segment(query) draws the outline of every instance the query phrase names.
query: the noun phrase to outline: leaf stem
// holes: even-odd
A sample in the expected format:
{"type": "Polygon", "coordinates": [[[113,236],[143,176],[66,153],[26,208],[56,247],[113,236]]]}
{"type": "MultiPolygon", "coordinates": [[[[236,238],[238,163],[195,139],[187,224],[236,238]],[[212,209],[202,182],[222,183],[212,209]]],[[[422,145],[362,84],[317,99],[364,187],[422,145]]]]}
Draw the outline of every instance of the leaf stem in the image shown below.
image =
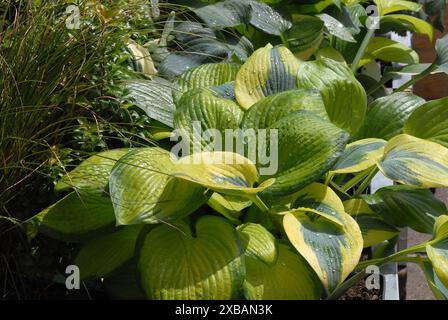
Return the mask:
{"type": "Polygon", "coordinates": [[[258,195],[254,195],[256,196],[251,196],[250,198],[259,209],[264,212],[270,212],[270,210],[266,205],[259,197],[258,195]]]}
{"type": "Polygon", "coordinates": [[[356,269],[362,269],[362,270],[338,286],[328,298],[328,300],[336,300],[343,294],[351,287],[361,280],[366,276],[365,268],[370,265],[375,265],[380,266],[387,263],[391,262],[395,262],[399,261],[402,262],[406,261],[418,263],[417,257],[405,257],[405,255],[419,251],[425,248],[427,242],[424,242],[401,251],[391,255],[385,258],[375,259],[364,261],[357,265],[356,269]]]}
{"type": "Polygon", "coordinates": [[[342,191],[343,189],[345,193],[356,185],[362,180],[368,176],[369,172],[367,171],[363,171],[357,174],[341,187],[342,191]]]}
{"type": "Polygon", "coordinates": [[[353,61],[351,66],[351,70],[355,73],[357,71],[359,63],[362,58],[363,57],[369,43],[375,32],[375,28],[369,28],[361,44],[353,61]]]}
{"type": "Polygon", "coordinates": [[[395,92],[400,92],[405,90],[416,83],[417,82],[424,78],[428,75],[434,70],[434,66],[432,65],[429,67],[421,73],[412,77],[412,78],[397,89],[396,88],[395,92]]]}
{"type": "Polygon", "coordinates": [[[353,198],[355,198],[364,192],[365,190],[369,185],[371,181],[377,173],[380,170],[376,167],[371,170],[371,171],[363,181],[359,187],[354,193],[353,198]]]}

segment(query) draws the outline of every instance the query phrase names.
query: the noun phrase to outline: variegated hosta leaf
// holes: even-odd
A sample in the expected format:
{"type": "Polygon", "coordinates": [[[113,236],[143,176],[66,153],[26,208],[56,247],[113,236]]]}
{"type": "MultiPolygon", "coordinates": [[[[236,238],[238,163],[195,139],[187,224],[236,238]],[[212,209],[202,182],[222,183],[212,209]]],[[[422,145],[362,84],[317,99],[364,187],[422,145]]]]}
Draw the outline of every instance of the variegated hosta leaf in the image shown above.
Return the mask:
{"type": "Polygon", "coordinates": [[[434,230],[433,239],[426,246],[426,250],[429,258],[434,268],[435,272],[440,280],[447,289],[448,287],[448,215],[441,215],[437,220],[434,226],[434,230]]]}
{"type": "Polygon", "coordinates": [[[299,90],[290,90],[267,97],[257,102],[245,113],[242,126],[246,129],[263,129],[267,128],[284,117],[293,112],[300,110],[306,110],[311,111],[325,119],[328,119],[322,98],[317,90],[309,90],[301,89],[299,90]]]}
{"type": "Polygon", "coordinates": [[[448,186],[448,149],[439,144],[404,134],[392,138],[386,145],[384,158],[379,164],[380,169],[388,178],[401,183],[424,188],[441,187],[448,186]]]}
{"type": "Polygon", "coordinates": [[[274,183],[274,179],[268,179],[258,186],[254,187],[255,182],[257,182],[259,178],[256,166],[248,159],[238,154],[229,152],[202,152],[204,153],[194,154],[181,158],[176,162],[176,171],[173,175],[179,178],[199,184],[205,187],[224,194],[252,198],[255,194],[260,192],[271,186],[274,183]]]}
{"type": "Polygon", "coordinates": [[[385,221],[381,216],[375,213],[363,199],[353,199],[344,202],[345,211],[353,217],[359,226],[361,230],[363,238],[364,248],[370,247],[392,238],[399,234],[399,230],[385,221]]]}
{"type": "Polygon", "coordinates": [[[446,205],[435,197],[430,190],[422,189],[417,189],[412,187],[400,185],[401,186],[391,186],[382,188],[376,191],[375,194],[368,195],[364,195],[363,198],[368,204],[372,210],[381,216],[385,221],[394,226],[399,227],[404,227],[408,226],[419,232],[428,233],[432,232],[435,220],[441,215],[448,211],[446,205]]]}
{"type": "Polygon", "coordinates": [[[252,205],[252,201],[242,197],[227,195],[222,195],[216,192],[215,191],[208,200],[207,204],[216,211],[218,212],[234,223],[240,224],[239,218],[242,213],[242,210],[252,205]]]}
{"type": "Polygon", "coordinates": [[[314,183],[299,191],[293,195],[294,199],[291,206],[292,211],[303,212],[301,211],[311,212],[327,219],[338,225],[343,226],[344,222],[343,215],[345,214],[344,207],[339,197],[329,188],[324,185],[318,183],[314,183]]]}
{"type": "Polygon", "coordinates": [[[404,133],[436,142],[448,148],[448,97],[440,99],[431,101],[417,108],[411,115],[405,124],[404,129],[404,133]]]}
{"type": "Polygon", "coordinates": [[[132,65],[135,71],[143,73],[149,75],[153,75],[158,74],[150,54],[148,50],[134,41],[130,40],[127,46],[128,49],[132,55],[132,65]]]}
{"type": "Polygon", "coordinates": [[[211,90],[220,96],[220,97],[234,101],[236,101],[235,93],[234,88],[234,81],[230,82],[228,82],[218,86],[211,87],[211,90]]]}
{"type": "Polygon", "coordinates": [[[226,140],[225,129],[238,129],[240,125],[243,115],[243,111],[237,104],[230,100],[222,98],[209,89],[193,89],[184,94],[178,103],[178,108],[175,113],[174,118],[174,125],[175,129],[182,130],[182,139],[190,139],[186,142],[191,147],[193,152],[210,151],[216,150],[215,146],[218,144],[218,149],[223,151],[226,140]],[[203,139],[207,130],[212,130],[209,139],[203,139]],[[215,132],[220,134],[217,138],[215,132]]]}
{"type": "Polygon", "coordinates": [[[329,294],[353,271],[359,261],[363,246],[363,241],[361,231],[353,218],[343,211],[343,205],[331,189],[323,185],[315,185],[322,189],[327,188],[324,199],[328,201],[335,216],[335,218],[343,224],[337,224],[322,215],[317,216],[306,212],[311,210],[304,208],[304,211],[294,210],[285,214],[283,220],[283,225],[287,236],[290,241],[297,250],[307,261],[317,274],[329,294]]]}
{"type": "Polygon", "coordinates": [[[134,150],[122,158],[113,169],[109,183],[110,191],[118,224],[155,223],[177,219],[190,214],[207,201],[204,195],[205,188],[228,195],[240,196],[251,199],[259,192],[272,185],[273,179],[268,180],[254,188],[254,184],[258,179],[258,173],[254,164],[246,158],[238,154],[227,152],[209,152],[199,153],[177,159],[167,151],[155,147],[134,150]]]}
{"type": "Polygon", "coordinates": [[[140,225],[128,226],[109,234],[95,238],[87,243],[82,247],[75,260],[75,265],[79,266],[81,278],[86,279],[93,279],[106,276],[132,258],[135,253],[135,247],[138,236],[144,225],[140,225]]]}
{"type": "Polygon", "coordinates": [[[176,179],[173,175],[176,169],[169,152],[157,147],[135,149],[120,159],[112,171],[109,183],[110,194],[114,207],[115,214],[119,225],[146,223],[156,223],[173,220],[190,214],[207,201],[203,193],[205,189],[201,186],[185,180],[176,179]]]}
{"type": "MultiPolygon", "coordinates": [[[[268,129],[266,136],[266,140],[259,138],[259,154],[271,155],[271,161],[270,165],[278,163],[277,170],[273,176],[277,179],[274,184],[263,192],[263,195],[270,197],[292,194],[307,185],[320,179],[327,171],[331,169],[344,149],[348,139],[348,134],[334,125],[311,112],[303,110],[299,110],[284,117],[280,120],[272,124],[268,129]],[[276,140],[271,138],[272,129],[277,130],[278,136],[278,146],[276,140]],[[278,154],[278,158],[272,159],[274,154],[278,154]]],[[[262,176],[265,164],[258,163],[262,176]]],[[[261,178],[266,179],[272,177],[272,175],[265,175],[261,178]]]]}
{"type": "Polygon", "coordinates": [[[39,231],[59,240],[75,242],[83,241],[97,235],[102,232],[113,228],[115,221],[114,210],[110,198],[104,193],[97,191],[81,191],[79,192],[72,192],[57,202],[42,211],[27,222],[31,226],[37,226],[39,231]]]}
{"type": "Polygon", "coordinates": [[[179,222],[175,226],[161,225],[157,227],[149,233],[143,243],[139,257],[138,266],[140,274],[141,284],[149,299],[164,300],[176,300],[193,299],[220,300],[237,298],[241,290],[245,275],[243,249],[235,229],[223,219],[211,216],[204,216],[199,219],[193,232],[187,223],[179,222]]]}
{"type": "Polygon", "coordinates": [[[179,77],[177,81],[179,85],[179,91],[183,93],[193,89],[202,88],[207,88],[222,85],[228,82],[234,81],[237,73],[239,69],[238,65],[231,63],[211,63],[207,64],[204,64],[195,68],[191,69],[184,73],[179,77]]]}
{"type": "Polygon", "coordinates": [[[378,138],[388,140],[402,132],[404,124],[413,111],[420,106],[425,103],[425,100],[411,93],[404,93],[398,92],[378,99],[370,104],[368,110],[366,117],[362,126],[356,135],[356,139],[373,138],[378,138]]]}
{"type": "Polygon", "coordinates": [[[173,115],[176,107],[173,101],[173,94],[178,91],[177,85],[162,78],[153,77],[153,80],[130,80],[125,82],[124,85],[128,93],[125,99],[145,112],[150,118],[158,121],[170,127],[173,127],[173,115]]]}
{"type": "Polygon", "coordinates": [[[282,46],[273,47],[269,43],[268,45],[255,51],[240,69],[236,77],[235,84],[235,94],[238,102],[244,109],[248,109],[255,103],[265,97],[271,95],[281,92],[297,88],[297,73],[300,62],[288,49],[282,46]]]}
{"type": "Polygon", "coordinates": [[[59,180],[55,187],[56,192],[65,191],[69,189],[96,189],[100,190],[104,189],[107,185],[110,173],[117,160],[127,153],[130,149],[115,149],[99,153],[85,160],[73,170],[69,172],[59,180]]]}
{"type": "Polygon", "coordinates": [[[273,235],[262,226],[258,224],[249,223],[238,227],[238,232],[244,248],[245,248],[246,276],[244,284],[244,290],[246,298],[252,300],[281,299],[294,299],[303,300],[320,298],[322,289],[319,280],[314,272],[303,258],[296,253],[287,245],[278,242],[273,235]]]}
{"type": "Polygon", "coordinates": [[[303,60],[310,58],[319,47],[324,37],[324,24],[322,20],[316,17],[305,15],[294,16],[294,22],[292,27],[285,32],[285,38],[287,39],[289,47],[296,57],[303,60]]]}
{"type": "Polygon", "coordinates": [[[346,64],[329,59],[324,58],[322,59],[301,63],[298,72],[298,87],[311,89],[316,88],[321,92],[330,120],[339,127],[353,134],[357,131],[363,122],[366,113],[367,103],[367,98],[365,90],[355,77],[353,73],[346,64]]]}
{"type": "Polygon", "coordinates": [[[418,11],[421,9],[422,5],[411,1],[399,0],[374,0],[374,2],[377,6],[379,11],[380,16],[399,11],[418,11]]]}
{"type": "Polygon", "coordinates": [[[438,300],[448,300],[448,288],[442,283],[440,279],[437,275],[431,262],[421,262],[419,264],[421,268],[425,275],[427,282],[433,293],[438,300]]]}
{"type": "Polygon", "coordinates": [[[333,173],[356,173],[370,168],[376,165],[377,162],[382,159],[386,141],[381,139],[362,139],[354,142],[348,145],[343,153],[331,171],[333,173]]]}

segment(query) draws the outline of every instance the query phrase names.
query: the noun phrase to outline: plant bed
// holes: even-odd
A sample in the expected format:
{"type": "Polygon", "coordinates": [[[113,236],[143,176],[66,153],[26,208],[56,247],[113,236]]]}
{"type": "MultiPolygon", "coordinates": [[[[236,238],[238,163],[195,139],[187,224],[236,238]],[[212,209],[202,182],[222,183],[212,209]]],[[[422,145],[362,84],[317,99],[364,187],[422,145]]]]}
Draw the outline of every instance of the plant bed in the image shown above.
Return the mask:
{"type": "MultiPolygon", "coordinates": [[[[99,143],[101,151],[90,154],[69,171],[56,153],[49,162],[63,174],[54,181],[55,202],[21,224],[31,241],[37,243],[41,233],[67,244],[70,267],[75,284],[78,275],[89,297],[89,289],[113,298],[182,299],[279,299],[298,300],[399,299],[397,263],[415,262],[423,269],[433,290],[440,299],[447,296],[448,208],[431,193],[430,188],[448,185],[447,98],[428,101],[406,91],[418,79],[428,74],[445,71],[448,60],[448,36],[436,41],[437,57],[432,65],[420,65],[414,51],[384,35],[398,26],[431,36],[431,26],[425,21],[399,12],[418,12],[422,5],[403,0],[398,7],[387,1],[376,1],[381,27],[374,22],[361,4],[342,1],[327,7],[288,5],[289,15],[264,2],[227,0],[196,7],[164,7],[153,1],[146,31],[129,33],[121,49],[130,54],[114,56],[113,61],[129,61],[128,72],[120,69],[111,80],[111,109],[123,111],[125,119],[138,124],[117,143],[99,143]],[[411,247],[396,249],[400,231],[405,226],[431,235],[433,239],[411,247]],[[380,269],[382,288],[369,294],[362,281],[371,265],[380,269]],[[387,91],[384,84],[404,73],[415,76],[398,87],[387,91]],[[379,172],[392,181],[388,185],[375,183],[379,172]],[[407,63],[380,68],[376,60],[407,63]],[[360,73],[363,66],[374,69],[372,73],[360,73]],[[369,250],[372,255],[362,260],[362,253],[369,250]],[[152,34],[156,40],[148,39],[145,32],[152,34]],[[193,14],[199,21],[187,20],[193,14]]],[[[98,27],[114,31],[116,8],[101,6],[94,9],[100,16],[98,27]]],[[[59,275],[52,280],[60,284],[65,280],[58,263],[59,275]]],[[[100,124],[94,124],[99,136],[107,135],[100,124]]],[[[90,105],[87,97],[78,104],[90,105]]]]}

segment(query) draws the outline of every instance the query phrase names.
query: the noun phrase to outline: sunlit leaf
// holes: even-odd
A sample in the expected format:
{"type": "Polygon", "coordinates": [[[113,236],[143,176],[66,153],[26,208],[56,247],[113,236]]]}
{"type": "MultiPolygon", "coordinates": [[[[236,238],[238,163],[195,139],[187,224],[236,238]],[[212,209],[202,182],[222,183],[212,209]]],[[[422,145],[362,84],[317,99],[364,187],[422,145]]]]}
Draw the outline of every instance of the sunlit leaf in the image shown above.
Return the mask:
{"type": "Polygon", "coordinates": [[[441,187],[448,186],[448,149],[439,144],[404,134],[395,137],[389,141],[385,148],[385,155],[383,160],[379,164],[380,169],[388,178],[401,183],[424,188],[441,187]]]}
{"type": "Polygon", "coordinates": [[[426,103],[415,110],[414,111],[406,122],[404,128],[404,133],[436,142],[448,148],[448,97],[431,101],[426,103]]]}
{"type": "Polygon", "coordinates": [[[355,133],[359,128],[364,120],[367,106],[367,97],[365,91],[352,72],[344,63],[337,62],[333,60],[324,58],[324,59],[301,63],[298,72],[298,87],[311,89],[316,88],[320,91],[324,100],[327,112],[331,121],[339,127],[351,133],[355,133]]]}
{"type": "Polygon", "coordinates": [[[65,191],[69,189],[95,189],[100,190],[104,189],[107,185],[110,173],[117,160],[127,153],[130,149],[115,149],[113,150],[105,151],[97,154],[85,160],[74,169],[62,177],[55,186],[55,190],[58,192],[65,191]]]}
{"type": "MultiPolygon", "coordinates": [[[[331,209],[335,216],[342,224],[337,224],[323,216],[317,218],[305,212],[309,211],[305,209],[302,211],[296,210],[286,213],[283,219],[283,225],[289,240],[297,250],[307,261],[317,274],[328,292],[332,292],[342,281],[346,279],[356,266],[360,258],[363,246],[363,241],[361,231],[353,218],[349,215],[342,211],[343,207],[342,201],[332,201],[331,209]]],[[[337,197],[329,187],[326,192],[327,196],[336,199],[337,197]]],[[[323,185],[318,185],[322,189],[328,188],[323,185]]]]}
{"type": "Polygon", "coordinates": [[[376,165],[377,162],[382,159],[386,141],[381,139],[375,139],[371,138],[356,141],[348,145],[343,153],[331,171],[333,173],[356,173],[370,168],[376,165]]]}
{"type": "Polygon", "coordinates": [[[221,218],[210,216],[204,216],[197,221],[194,234],[189,225],[183,222],[179,222],[174,226],[162,225],[157,227],[148,234],[142,245],[138,265],[142,286],[148,298],[158,300],[171,300],[194,299],[221,300],[237,298],[241,290],[245,275],[245,270],[243,257],[244,251],[235,229],[221,218]]]}
{"type": "Polygon", "coordinates": [[[255,51],[240,69],[236,77],[235,84],[235,94],[238,102],[244,109],[248,109],[256,102],[267,96],[275,94],[284,91],[295,89],[297,88],[297,72],[299,65],[299,60],[286,48],[281,46],[273,48],[270,44],[255,51]]]}

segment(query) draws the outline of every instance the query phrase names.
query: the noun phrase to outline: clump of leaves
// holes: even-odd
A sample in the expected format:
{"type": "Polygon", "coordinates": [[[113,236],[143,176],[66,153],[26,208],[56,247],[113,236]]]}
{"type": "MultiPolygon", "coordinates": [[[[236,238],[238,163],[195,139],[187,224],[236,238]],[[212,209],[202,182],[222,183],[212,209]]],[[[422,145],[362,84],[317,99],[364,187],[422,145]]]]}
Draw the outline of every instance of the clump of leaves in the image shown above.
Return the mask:
{"type": "MultiPolygon", "coordinates": [[[[173,52],[163,52],[158,74],[166,78],[134,79],[125,82],[126,98],[163,126],[157,137],[166,139],[173,129],[183,130],[191,154],[177,158],[170,142],[153,147],[118,149],[96,154],[65,175],[56,185],[56,190],[67,195],[28,221],[29,231],[40,231],[60,240],[83,243],[75,262],[80,268],[82,279],[89,280],[102,279],[103,288],[114,297],[161,299],[335,299],[365,276],[363,267],[401,261],[414,262],[421,266],[437,298],[448,298],[447,207],[433,196],[429,188],[448,186],[447,98],[428,102],[412,94],[400,92],[428,73],[446,71],[447,37],[437,41],[438,58],[430,65],[422,65],[412,50],[379,35],[397,26],[432,36],[432,27],[423,20],[396,12],[420,10],[421,6],[411,1],[377,1],[381,30],[369,28],[367,13],[357,1],[320,1],[291,8],[288,18],[258,1],[226,1],[189,8],[206,24],[205,32],[229,29],[256,38],[260,31],[277,40],[261,46],[253,53],[237,60],[231,50],[220,63],[192,59],[188,52],[169,58],[173,52]],[[215,144],[195,132],[192,123],[200,123],[201,130],[214,129],[222,133],[229,129],[264,130],[278,133],[277,138],[256,145],[255,157],[249,157],[246,149],[216,150],[215,144]],[[387,247],[393,245],[402,226],[434,235],[431,240],[388,256],[387,247]],[[388,70],[377,79],[360,82],[357,70],[374,59],[407,63],[405,67],[388,70]],[[416,76],[393,93],[373,94],[389,80],[404,72],[416,76]],[[379,171],[398,185],[367,194],[369,183],[379,171]],[[262,158],[274,147],[278,148],[277,171],[262,174],[266,164],[262,158]],[[374,245],[381,246],[372,260],[360,262],[362,249],[374,245]],[[161,72],[169,59],[176,62],[171,73],[161,72]],[[339,29],[338,18],[348,25],[339,29]]],[[[168,20],[173,27],[163,30],[170,34],[177,28],[172,14],[168,20]]],[[[182,25],[204,30],[204,24],[182,25]]]]}

